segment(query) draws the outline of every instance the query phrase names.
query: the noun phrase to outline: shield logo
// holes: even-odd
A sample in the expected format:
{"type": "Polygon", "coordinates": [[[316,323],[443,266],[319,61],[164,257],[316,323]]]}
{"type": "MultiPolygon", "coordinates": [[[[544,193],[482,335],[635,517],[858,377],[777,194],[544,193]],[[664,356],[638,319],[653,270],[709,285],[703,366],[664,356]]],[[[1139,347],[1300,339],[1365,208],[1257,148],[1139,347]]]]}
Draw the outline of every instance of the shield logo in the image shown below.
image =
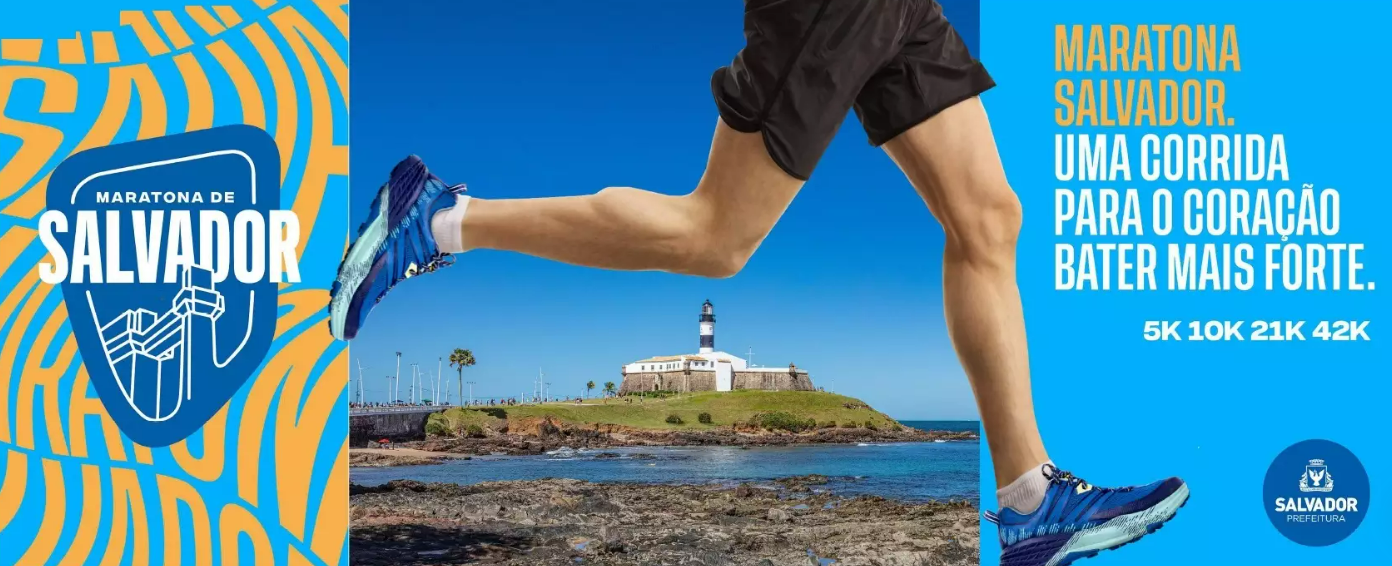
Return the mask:
{"type": "Polygon", "coordinates": [[[1329,474],[1328,469],[1323,459],[1311,459],[1305,467],[1305,471],[1300,481],[1300,490],[1303,492],[1330,492],[1333,488],[1333,479],[1329,474]]]}
{"type": "Polygon", "coordinates": [[[152,447],[167,446],[192,434],[217,412],[261,365],[273,340],[277,310],[277,285],[271,265],[271,212],[280,204],[280,156],[272,138],[260,128],[236,125],[92,149],[67,158],[53,173],[47,194],[48,210],[39,222],[52,256],[66,255],[66,274],[61,283],[74,336],[93,387],[116,425],[135,442],[152,447]]]}

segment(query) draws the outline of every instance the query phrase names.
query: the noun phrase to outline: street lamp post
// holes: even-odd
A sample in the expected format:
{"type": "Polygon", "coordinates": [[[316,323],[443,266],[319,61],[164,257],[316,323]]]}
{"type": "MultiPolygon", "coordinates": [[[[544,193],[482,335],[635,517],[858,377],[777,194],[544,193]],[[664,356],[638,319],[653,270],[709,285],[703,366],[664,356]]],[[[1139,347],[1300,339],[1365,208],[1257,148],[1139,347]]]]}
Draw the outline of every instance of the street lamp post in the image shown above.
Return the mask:
{"type": "Polygon", "coordinates": [[[361,405],[363,404],[363,367],[359,358],[357,362],[359,369],[358,389],[357,394],[358,404],[361,405]]]}
{"type": "Polygon", "coordinates": [[[396,358],[396,371],[393,380],[395,384],[395,391],[389,391],[393,402],[400,400],[399,399],[399,377],[402,351],[395,352],[396,358]]]}
{"type": "Polygon", "coordinates": [[[411,404],[415,405],[418,401],[416,391],[417,391],[418,371],[419,363],[411,363],[412,371],[412,379],[410,387],[411,398],[411,404]]]}

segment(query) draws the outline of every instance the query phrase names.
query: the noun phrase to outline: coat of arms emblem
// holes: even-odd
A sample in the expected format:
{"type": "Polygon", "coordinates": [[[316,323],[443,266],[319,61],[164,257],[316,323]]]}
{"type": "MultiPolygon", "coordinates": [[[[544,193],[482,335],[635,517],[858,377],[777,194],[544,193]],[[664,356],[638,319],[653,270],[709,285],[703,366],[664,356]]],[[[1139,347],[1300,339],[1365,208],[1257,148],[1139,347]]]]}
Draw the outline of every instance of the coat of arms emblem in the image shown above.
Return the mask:
{"type": "Polygon", "coordinates": [[[1299,487],[1302,492],[1328,492],[1332,491],[1334,484],[1332,478],[1323,459],[1311,459],[1307,465],[1299,483],[1299,487]]]}

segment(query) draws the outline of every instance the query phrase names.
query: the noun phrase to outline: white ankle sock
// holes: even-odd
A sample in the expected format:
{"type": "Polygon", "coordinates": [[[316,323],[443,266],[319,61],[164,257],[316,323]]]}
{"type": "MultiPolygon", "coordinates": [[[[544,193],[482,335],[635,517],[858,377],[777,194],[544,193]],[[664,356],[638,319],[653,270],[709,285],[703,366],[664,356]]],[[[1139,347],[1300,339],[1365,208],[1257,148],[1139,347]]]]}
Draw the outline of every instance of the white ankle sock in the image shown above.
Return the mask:
{"type": "Polygon", "coordinates": [[[462,236],[462,223],[471,198],[466,195],[458,195],[455,206],[438,211],[431,219],[431,228],[432,234],[440,251],[444,253],[462,253],[465,249],[462,236]]]}
{"type": "Polygon", "coordinates": [[[1043,467],[1047,465],[1052,466],[1051,460],[1029,470],[1004,487],[997,490],[997,501],[1002,508],[1008,507],[1022,514],[1028,514],[1034,512],[1041,504],[1050,482],[1043,474],[1043,467]]]}

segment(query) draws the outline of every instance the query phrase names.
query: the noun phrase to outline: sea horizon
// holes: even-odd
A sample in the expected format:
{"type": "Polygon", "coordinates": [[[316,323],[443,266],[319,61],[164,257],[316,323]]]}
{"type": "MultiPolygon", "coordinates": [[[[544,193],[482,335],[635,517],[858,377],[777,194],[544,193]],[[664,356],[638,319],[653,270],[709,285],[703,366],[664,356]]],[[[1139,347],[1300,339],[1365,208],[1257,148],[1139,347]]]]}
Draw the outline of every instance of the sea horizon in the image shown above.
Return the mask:
{"type": "Polygon", "coordinates": [[[956,432],[967,431],[973,431],[981,434],[981,424],[980,420],[970,419],[900,419],[896,418],[895,420],[903,425],[922,430],[935,430],[956,432]]]}

